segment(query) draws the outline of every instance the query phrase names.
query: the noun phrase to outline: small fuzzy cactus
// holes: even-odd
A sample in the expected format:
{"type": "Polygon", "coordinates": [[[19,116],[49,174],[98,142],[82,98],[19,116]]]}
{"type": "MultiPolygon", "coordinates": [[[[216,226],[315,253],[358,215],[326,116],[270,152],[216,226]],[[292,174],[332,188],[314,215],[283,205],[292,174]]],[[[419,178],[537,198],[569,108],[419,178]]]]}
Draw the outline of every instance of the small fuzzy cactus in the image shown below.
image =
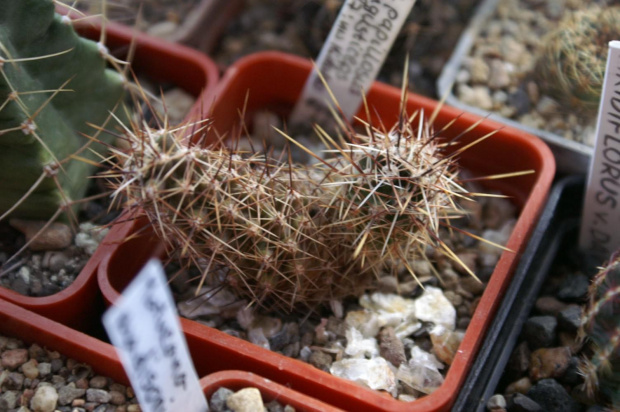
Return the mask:
{"type": "Polygon", "coordinates": [[[602,268],[595,277],[589,289],[589,301],[583,315],[580,336],[587,339],[591,346],[591,356],[583,359],[580,369],[585,379],[585,383],[589,394],[593,396],[599,392],[606,401],[611,403],[614,410],[620,410],[620,253],[616,252],[606,267],[602,268]]]}
{"type": "Polygon", "coordinates": [[[600,7],[591,5],[586,8],[573,12],[563,19],[557,28],[550,33],[543,41],[545,46],[541,49],[535,72],[542,90],[559,101],[567,104],[571,107],[586,114],[595,114],[598,109],[606,65],[609,41],[620,39],[620,7],[600,7]]]}
{"type": "MultiPolygon", "coordinates": [[[[442,149],[421,111],[410,119],[403,115],[397,125],[387,132],[366,125],[366,133],[358,134],[345,130],[348,139],[333,139],[321,130],[316,129],[328,147],[329,157],[312,165],[293,163],[290,158],[272,159],[261,153],[245,153],[215,144],[205,147],[195,143],[187,147],[177,136],[188,136],[188,128],[201,129],[200,125],[186,125],[174,130],[150,130],[143,128],[130,135],[129,151],[119,152],[120,169],[112,173],[117,177],[116,194],[125,197],[130,206],[143,208],[158,235],[167,244],[169,252],[186,264],[199,267],[206,285],[216,285],[222,281],[238,295],[265,309],[288,311],[311,308],[333,300],[359,294],[370,285],[372,278],[393,263],[405,264],[412,258],[423,258],[426,245],[443,245],[438,236],[439,226],[459,214],[453,197],[466,195],[466,191],[459,185],[452,157],[442,155],[442,149]]],[[[195,137],[204,131],[193,130],[195,137]]]]}
{"type": "Polygon", "coordinates": [[[89,176],[93,174],[99,151],[112,139],[111,135],[99,132],[99,128],[106,128],[113,123],[111,114],[119,104],[124,94],[123,80],[119,73],[106,67],[106,50],[101,44],[79,37],[74,30],[70,18],[55,14],[55,2],[51,0],[0,0],[0,148],[0,215],[44,220],[50,218],[84,196],[89,176]]]}

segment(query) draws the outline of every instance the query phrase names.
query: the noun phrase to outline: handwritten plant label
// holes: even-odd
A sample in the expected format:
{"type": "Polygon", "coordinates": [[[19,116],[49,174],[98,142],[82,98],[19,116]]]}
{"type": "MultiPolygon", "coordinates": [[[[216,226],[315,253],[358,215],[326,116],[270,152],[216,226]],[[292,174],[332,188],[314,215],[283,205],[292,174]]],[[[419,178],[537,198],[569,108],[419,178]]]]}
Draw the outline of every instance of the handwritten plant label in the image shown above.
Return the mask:
{"type": "Polygon", "coordinates": [[[209,410],[192,363],[174,304],[173,298],[166,282],[162,264],[154,259],[149,261],[123,293],[119,301],[104,314],[103,323],[113,344],[117,347],[121,359],[143,411],[150,412],[185,411],[190,412],[203,412],[209,410]]]}
{"type": "Polygon", "coordinates": [[[585,196],[580,233],[579,246],[586,252],[604,259],[609,258],[610,254],[620,247],[620,41],[610,41],[609,50],[605,76],[600,103],[593,156],[591,162],[585,196]]]}
{"type": "Polygon", "coordinates": [[[307,80],[300,98],[289,120],[291,124],[310,122],[324,123],[333,117],[330,111],[331,99],[319,72],[324,78],[335,97],[346,119],[351,120],[361,105],[362,97],[368,90],[375,79],[396,37],[416,0],[346,0],[317,59],[315,67],[307,80]]]}

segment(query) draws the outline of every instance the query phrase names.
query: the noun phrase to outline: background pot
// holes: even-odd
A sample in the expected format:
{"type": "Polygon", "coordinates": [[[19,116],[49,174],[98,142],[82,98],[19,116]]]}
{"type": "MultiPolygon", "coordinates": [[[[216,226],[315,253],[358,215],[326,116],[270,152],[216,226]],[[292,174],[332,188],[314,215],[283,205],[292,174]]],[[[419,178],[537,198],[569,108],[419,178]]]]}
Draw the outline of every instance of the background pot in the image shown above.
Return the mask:
{"type": "Polygon", "coordinates": [[[583,201],[584,181],[583,176],[570,176],[559,181],[550,193],[549,200],[515,274],[475,361],[454,407],[453,411],[484,411],[488,400],[494,393],[515,346],[523,325],[527,319],[552,265],[558,256],[573,248],[577,241],[579,223],[583,201]]]}
{"type": "MultiPolygon", "coordinates": [[[[158,82],[176,85],[195,97],[196,101],[186,120],[201,118],[208,111],[213,99],[213,92],[219,76],[216,66],[210,59],[198,52],[183,46],[171,44],[155,38],[134,32],[131,28],[108,22],[105,26],[105,43],[112,54],[119,56],[125,55],[133,43],[135,50],[131,68],[136,73],[143,74],[158,82]]],[[[0,287],[0,298],[19,305],[63,324],[80,329],[87,330],[92,327],[92,314],[97,312],[99,307],[103,307],[102,300],[97,290],[96,271],[100,262],[110,251],[110,242],[125,238],[130,227],[112,229],[105,241],[100,245],[72,284],[60,292],[46,297],[31,297],[22,295],[6,288],[0,287]]],[[[98,41],[101,36],[101,24],[97,19],[89,19],[74,22],[76,30],[83,36],[98,41]]]]}
{"type": "MultiPolygon", "coordinates": [[[[18,339],[30,344],[35,343],[50,350],[57,351],[79,362],[91,365],[97,374],[111,378],[115,381],[124,385],[129,385],[129,381],[114,347],[107,343],[0,299],[0,335],[18,339]]],[[[232,390],[237,390],[247,387],[254,387],[260,390],[265,402],[276,400],[283,405],[290,405],[300,412],[336,412],[340,410],[274,382],[254,374],[241,371],[224,371],[204,377],[200,381],[201,386],[208,399],[219,387],[225,387],[232,390]]]]}
{"type": "Polygon", "coordinates": [[[127,385],[128,379],[113,346],[98,339],[81,332],[4,300],[0,299],[0,334],[19,339],[28,343],[35,343],[66,355],[78,361],[92,365],[95,370],[102,375],[110,377],[120,383],[127,385]]]}
{"type": "MultiPolygon", "coordinates": [[[[563,275],[575,273],[592,278],[603,263],[599,258],[583,253],[577,249],[585,188],[585,176],[575,175],[566,177],[558,181],[550,194],[549,201],[518,269],[484,343],[455,405],[453,411],[484,411],[486,403],[493,395],[501,392],[512,382],[528,375],[536,387],[536,378],[532,378],[532,365],[519,374],[515,374],[515,352],[525,353],[516,349],[518,345],[524,345],[528,348],[526,352],[534,351],[523,327],[532,316],[541,316],[543,310],[537,302],[544,295],[548,295],[549,285],[557,284],[563,275]]],[[[578,402],[593,401],[580,395],[580,377],[565,372],[550,376],[565,387],[568,394],[565,398],[565,410],[586,408],[578,402]]],[[[589,354],[588,350],[582,351],[577,341],[559,339],[559,343],[551,346],[551,350],[563,348],[570,352],[572,360],[589,354]]],[[[582,297],[574,295],[560,302],[566,307],[585,304],[587,299],[585,291],[582,297]]],[[[540,389],[534,391],[541,408],[546,411],[550,405],[543,405],[545,392],[540,389]]],[[[561,326],[561,315],[556,315],[559,330],[567,330],[561,326]]],[[[562,369],[562,361],[556,361],[556,370],[562,369]]],[[[550,403],[559,398],[549,394],[550,403]]],[[[560,285],[570,284],[570,279],[560,285]]]]}
{"type": "MultiPolygon", "coordinates": [[[[484,175],[529,169],[536,172],[525,176],[488,181],[485,190],[498,190],[511,197],[520,210],[519,218],[506,247],[513,251],[503,253],[483,295],[444,383],[436,392],[413,403],[404,403],[382,394],[330,375],[300,361],[282,356],[216,330],[185,319],[181,321],[199,375],[221,370],[238,368],[254,372],[335,406],[350,410],[379,411],[424,411],[447,410],[454,400],[503,294],[545,201],[555,170],[554,159],[547,146],[535,137],[490,121],[482,121],[473,131],[465,134],[461,141],[470,142],[490,132],[501,128],[493,137],[464,152],[459,159],[460,164],[475,174],[484,175]]],[[[242,59],[228,70],[216,91],[217,99],[213,107],[213,129],[234,133],[233,129],[240,126],[238,110],[244,103],[249,92],[246,112],[249,119],[254,111],[268,107],[285,113],[291,110],[312,67],[308,60],[275,52],[264,52],[242,59]]],[[[154,253],[157,240],[143,232],[142,240],[134,238],[120,245],[99,267],[98,280],[106,301],[113,302],[150,255],[154,253]]],[[[383,124],[392,124],[398,117],[401,90],[376,82],[367,95],[374,123],[380,117],[383,124]]],[[[479,121],[479,117],[444,105],[439,109],[435,124],[437,130],[456,118],[455,123],[445,133],[447,138],[453,137],[479,121]]],[[[438,106],[437,101],[410,94],[407,103],[409,114],[420,108],[429,116],[438,106]]]]}
{"type": "Polygon", "coordinates": [[[444,67],[440,76],[437,81],[437,89],[440,96],[445,97],[448,104],[468,112],[477,114],[519,129],[539,137],[548,144],[556,156],[558,171],[566,173],[584,173],[588,170],[593,148],[579,142],[567,139],[554,133],[522,124],[515,120],[506,118],[498,114],[469,105],[464,103],[456,97],[453,90],[457,75],[462,66],[465,59],[470,53],[474,45],[479,32],[488,26],[488,21],[495,11],[500,0],[483,0],[477,9],[467,28],[463,33],[451,57],[444,67]]]}
{"type": "MultiPolygon", "coordinates": [[[[168,41],[181,43],[195,48],[206,53],[210,53],[220,38],[223,30],[231,18],[235,16],[244,5],[245,0],[185,0],[174,2],[145,2],[135,0],[131,1],[115,2],[106,4],[105,13],[108,20],[138,28],[151,35],[159,37],[168,41]]],[[[77,8],[88,14],[97,15],[103,13],[101,2],[83,1],[76,4],[77,8]]]]}
{"type": "Polygon", "coordinates": [[[270,380],[249,372],[234,370],[217,372],[202,378],[200,382],[206,396],[208,400],[219,387],[224,387],[234,391],[249,387],[253,387],[259,389],[265,403],[275,400],[283,406],[289,405],[295,408],[295,411],[302,412],[337,412],[342,410],[327,405],[323,403],[270,380]]]}

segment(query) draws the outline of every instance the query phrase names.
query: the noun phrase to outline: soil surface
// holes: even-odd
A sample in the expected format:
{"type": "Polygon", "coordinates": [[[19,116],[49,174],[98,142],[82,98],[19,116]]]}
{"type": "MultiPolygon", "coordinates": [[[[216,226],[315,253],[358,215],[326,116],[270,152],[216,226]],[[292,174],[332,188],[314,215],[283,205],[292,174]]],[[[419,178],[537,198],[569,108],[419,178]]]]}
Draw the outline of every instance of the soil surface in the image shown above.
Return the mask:
{"type": "Polygon", "coordinates": [[[140,412],[140,408],[132,388],[116,383],[112,379],[96,374],[92,366],[78,362],[65,355],[55,351],[51,351],[36,344],[29,345],[17,339],[0,335],[0,411],[41,411],[78,412],[94,411],[99,412],[140,412]]]}
{"type": "Polygon", "coordinates": [[[453,93],[461,102],[480,109],[494,112],[505,118],[515,120],[530,127],[547,131],[562,137],[593,146],[596,112],[576,105],[569,105],[568,99],[562,99],[544,86],[545,82],[540,78],[542,60],[545,56],[545,48],[549,43],[548,37],[569,15],[590,9],[595,6],[618,5],[616,0],[499,0],[493,12],[480,26],[471,49],[463,60],[456,76],[453,93]]]}

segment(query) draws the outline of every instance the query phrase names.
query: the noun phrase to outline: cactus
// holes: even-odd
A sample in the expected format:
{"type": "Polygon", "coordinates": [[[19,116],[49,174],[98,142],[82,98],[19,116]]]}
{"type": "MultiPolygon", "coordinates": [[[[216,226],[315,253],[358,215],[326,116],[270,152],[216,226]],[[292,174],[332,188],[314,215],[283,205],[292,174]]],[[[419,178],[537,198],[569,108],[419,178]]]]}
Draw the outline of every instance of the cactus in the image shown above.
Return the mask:
{"type": "Polygon", "coordinates": [[[565,102],[571,107],[587,114],[595,114],[598,109],[606,65],[609,41],[620,39],[620,7],[608,7],[588,6],[588,8],[571,13],[543,40],[544,45],[541,49],[535,72],[542,90],[559,101],[565,102]]]}
{"type": "Polygon", "coordinates": [[[205,147],[197,143],[187,146],[183,143],[197,139],[178,139],[191,133],[199,137],[209,123],[179,126],[175,129],[154,130],[134,128],[127,152],[118,152],[120,167],[109,175],[116,177],[115,194],[127,198],[129,207],[139,207],[144,210],[157,234],[166,244],[170,253],[187,265],[198,267],[203,275],[197,294],[204,284],[214,286],[222,281],[238,295],[267,310],[289,311],[316,307],[331,300],[359,294],[370,285],[372,278],[393,263],[407,263],[412,258],[425,258],[424,251],[429,244],[443,244],[438,237],[439,226],[458,214],[453,196],[463,196],[467,192],[458,184],[453,157],[442,155],[443,146],[438,143],[421,112],[409,119],[403,114],[397,125],[388,132],[366,126],[366,134],[349,133],[348,143],[333,139],[320,129],[316,129],[333,155],[312,166],[271,159],[260,153],[247,153],[213,144],[205,147]]]}
{"type": "Polygon", "coordinates": [[[105,48],[100,44],[79,37],[75,32],[68,17],[62,17],[54,12],[55,1],[50,0],[0,0],[0,128],[0,216],[24,217],[34,219],[49,219],[85,195],[88,178],[93,172],[97,154],[113,136],[98,132],[99,128],[106,127],[113,111],[124,94],[123,79],[117,72],[106,68],[105,48]],[[97,144],[84,136],[96,136],[97,144]]]}
{"type": "Polygon", "coordinates": [[[589,289],[589,301],[583,315],[580,336],[587,339],[591,345],[590,349],[592,354],[589,358],[584,358],[580,367],[588,392],[592,396],[598,392],[612,404],[614,410],[620,409],[620,273],[620,253],[616,252],[606,267],[602,268],[595,277],[589,289]]]}
{"type": "Polygon", "coordinates": [[[196,146],[187,147],[172,135],[184,132],[177,130],[147,131],[141,136],[131,135],[134,139],[128,152],[118,153],[124,161],[118,174],[123,178],[117,184],[117,194],[126,196],[130,204],[141,207],[146,213],[153,227],[178,259],[201,269],[205,277],[211,278],[225,268],[227,284],[240,295],[267,307],[290,310],[299,304],[309,306],[364,289],[363,276],[354,279],[351,274],[358,272],[344,245],[331,243],[336,228],[325,224],[325,217],[315,191],[318,186],[308,174],[318,172],[296,165],[272,162],[257,154],[250,155],[215,146],[203,148],[196,146]]]}
{"type": "Polygon", "coordinates": [[[458,183],[457,169],[451,157],[442,155],[443,148],[436,139],[422,111],[409,118],[403,113],[400,120],[388,131],[376,129],[366,125],[366,133],[353,135],[350,144],[345,144],[340,153],[331,163],[338,171],[339,178],[329,184],[333,187],[328,204],[331,211],[330,221],[346,224],[345,243],[355,248],[355,255],[364,267],[370,266],[376,275],[390,267],[395,268],[400,264],[415,275],[408,263],[410,259],[423,257],[427,245],[437,245],[450,255],[449,250],[438,236],[440,224],[448,225],[449,215],[454,218],[460,215],[454,199],[467,193],[458,183]]]}

